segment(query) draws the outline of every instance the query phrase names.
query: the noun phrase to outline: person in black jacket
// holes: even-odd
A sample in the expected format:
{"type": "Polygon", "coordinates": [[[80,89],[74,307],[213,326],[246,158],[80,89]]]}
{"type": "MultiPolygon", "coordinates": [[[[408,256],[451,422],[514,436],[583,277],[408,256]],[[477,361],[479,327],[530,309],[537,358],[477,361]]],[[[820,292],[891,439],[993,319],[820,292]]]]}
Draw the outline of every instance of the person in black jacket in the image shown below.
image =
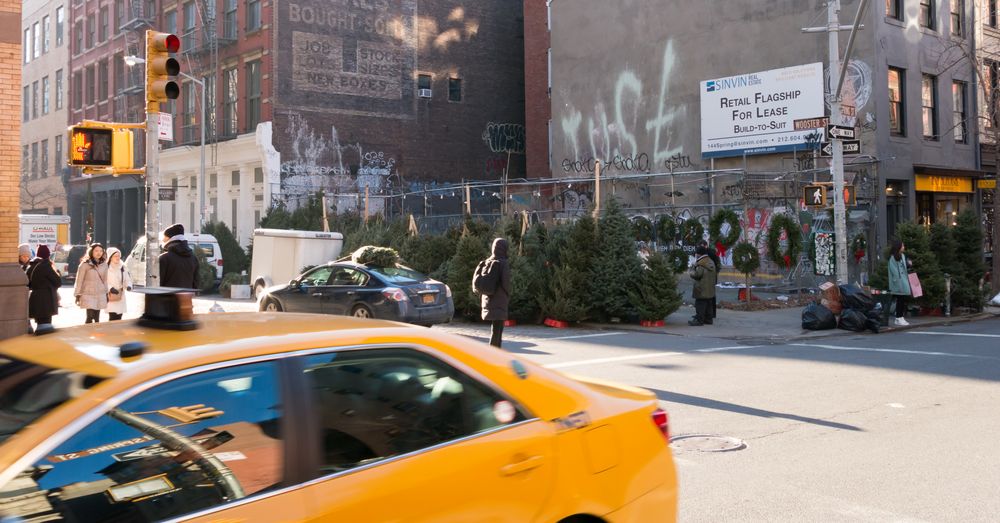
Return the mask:
{"type": "Polygon", "coordinates": [[[199,263],[192,249],[185,238],[183,225],[178,223],[167,227],[162,234],[163,251],[159,256],[159,286],[164,287],[171,287],[191,289],[200,289],[199,263]]]}
{"type": "Polygon", "coordinates": [[[490,344],[496,347],[501,347],[504,324],[508,317],[508,311],[511,289],[511,271],[508,259],[508,245],[505,239],[497,238],[492,242],[492,258],[501,264],[500,278],[495,292],[489,295],[483,294],[481,298],[481,316],[483,320],[491,322],[491,337],[490,344]]]}
{"type": "MultiPolygon", "coordinates": [[[[716,252],[715,248],[710,248],[706,240],[702,240],[699,244],[699,246],[704,248],[707,256],[711,259],[715,267],[716,277],[717,279],[721,269],[721,260],[716,252]]],[[[710,304],[707,324],[712,324],[717,314],[717,297],[713,296],[710,304]]]]}
{"type": "Polygon", "coordinates": [[[50,262],[50,252],[46,244],[38,247],[36,257],[30,261],[26,270],[30,292],[29,299],[29,317],[35,320],[37,334],[52,330],[52,316],[58,314],[58,289],[61,285],[61,279],[50,262]]]}

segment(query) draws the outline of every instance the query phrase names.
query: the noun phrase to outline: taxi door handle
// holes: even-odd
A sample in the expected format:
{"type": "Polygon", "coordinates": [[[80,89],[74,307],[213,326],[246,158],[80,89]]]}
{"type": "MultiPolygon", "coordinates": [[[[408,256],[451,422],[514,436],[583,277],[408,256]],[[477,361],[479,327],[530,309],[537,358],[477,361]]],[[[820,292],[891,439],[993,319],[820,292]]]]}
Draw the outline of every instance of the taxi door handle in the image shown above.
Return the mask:
{"type": "Polygon", "coordinates": [[[500,470],[502,474],[508,476],[520,473],[541,466],[544,460],[543,456],[533,456],[523,460],[503,466],[500,470]]]}

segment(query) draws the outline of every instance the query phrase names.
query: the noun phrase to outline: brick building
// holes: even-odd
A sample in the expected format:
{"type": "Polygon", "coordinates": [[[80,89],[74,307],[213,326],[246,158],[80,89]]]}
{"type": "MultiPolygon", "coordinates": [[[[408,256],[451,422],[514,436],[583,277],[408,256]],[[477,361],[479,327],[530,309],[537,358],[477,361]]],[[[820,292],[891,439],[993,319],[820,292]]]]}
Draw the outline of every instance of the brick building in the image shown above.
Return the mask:
{"type": "Polygon", "coordinates": [[[17,263],[17,251],[18,237],[10,231],[18,230],[19,186],[21,171],[20,159],[21,85],[22,52],[21,45],[21,0],[0,0],[0,119],[6,123],[6,132],[0,134],[0,231],[4,231],[0,236],[0,339],[23,334],[27,327],[27,302],[28,294],[25,275],[17,263]]]}
{"type": "Polygon", "coordinates": [[[548,178],[551,174],[550,142],[552,133],[551,124],[551,78],[549,74],[550,37],[549,26],[549,10],[550,0],[524,0],[525,36],[524,48],[526,154],[526,166],[528,178],[548,178]]]}

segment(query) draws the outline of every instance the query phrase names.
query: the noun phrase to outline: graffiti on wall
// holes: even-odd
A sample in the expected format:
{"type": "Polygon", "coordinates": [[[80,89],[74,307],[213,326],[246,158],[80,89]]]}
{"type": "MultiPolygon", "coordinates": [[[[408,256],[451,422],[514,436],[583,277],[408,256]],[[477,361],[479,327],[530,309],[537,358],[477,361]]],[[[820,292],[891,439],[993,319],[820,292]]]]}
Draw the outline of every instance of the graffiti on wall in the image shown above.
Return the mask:
{"type": "Polygon", "coordinates": [[[489,122],[486,127],[482,135],[482,139],[493,153],[501,153],[524,154],[526,143],[525,126],[513,123],[499,123],[489,122]]]}

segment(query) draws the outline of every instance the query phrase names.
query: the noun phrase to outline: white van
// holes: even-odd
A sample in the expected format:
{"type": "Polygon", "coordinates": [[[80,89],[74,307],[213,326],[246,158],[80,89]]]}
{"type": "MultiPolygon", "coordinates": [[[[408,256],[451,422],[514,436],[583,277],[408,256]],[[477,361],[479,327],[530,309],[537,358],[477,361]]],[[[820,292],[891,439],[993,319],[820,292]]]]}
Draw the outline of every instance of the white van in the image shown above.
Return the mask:
{"type": "MultiPolygon", "coordinates": [[[[200,248],[205,255],[207,262],[216,269],[216,282],[221,281],[223,274],[223,260],[220,247],[215,237],[209,234],[191,234],[184,236],[192,248],[200,248]]],[[[124,262],[134,282],[139,285],[144,285],[146,280],[146,236],[141,236],[124,262]]]]}
{"type": "Polygon", "coordinates": [[[285,284],[300,274],[303,267],[319,265],[334,261],[339,257],[344,241],[342,233],[272,229],[255,229],[253,236],[253,253],[251,271],[251,284],[254,297],[259,297],[265,288],[278,284],[285,284]]]}

